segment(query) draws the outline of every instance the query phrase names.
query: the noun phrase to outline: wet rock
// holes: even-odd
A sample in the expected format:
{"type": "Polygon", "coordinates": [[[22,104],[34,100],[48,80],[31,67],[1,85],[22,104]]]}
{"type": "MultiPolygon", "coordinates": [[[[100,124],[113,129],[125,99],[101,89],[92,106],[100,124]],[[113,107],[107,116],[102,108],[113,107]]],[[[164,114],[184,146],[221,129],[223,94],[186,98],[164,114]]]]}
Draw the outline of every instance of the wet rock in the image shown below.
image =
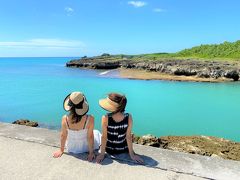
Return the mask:
{"type": "Polygon", "coordinates": [[[196,74],[198,75],[196,76],[203,78],[209,78],[210,76],[210,70],[206,68],[205,68],[196,74]]]}
{"type": "Polygon", "coordinates": [[[186,76],[195,76],[197,73],[195,69],[189,69],[191,68],[186,69],[179,67],[177,68],[173,68],[172,71],[174,75],[183,76],[181,75],[186,76]]]}
{"type": "Polygon", "coordinates": [[[239,79],[239,72],[236,70],[228,70],[230,71],[226,71],[224,75],[224,77],[232,79],[235,81],[238,81],[239,79]]]}
{"type": "Polygon", "coordinates": [[[103,62],[99,63],[95,63],[94,65],[94,69],[115,69],[120,67],[120,63],[118,62],[103,62]]]}
{"type": "Polygon", "coordinates": [[[17,120],[12,123],[13,124],[24,125],[34,127],[38,127],[38,122],[34,121],[32,121],[25,119],[19,119],[21,120],[17,120]]]}
{"type": "Polygon", "coordinates": [[[222,76],[221,71],[219,70],[212,70],[210,73],[210,77],[213,78],[217,79],[218,78],[222,76]]]}

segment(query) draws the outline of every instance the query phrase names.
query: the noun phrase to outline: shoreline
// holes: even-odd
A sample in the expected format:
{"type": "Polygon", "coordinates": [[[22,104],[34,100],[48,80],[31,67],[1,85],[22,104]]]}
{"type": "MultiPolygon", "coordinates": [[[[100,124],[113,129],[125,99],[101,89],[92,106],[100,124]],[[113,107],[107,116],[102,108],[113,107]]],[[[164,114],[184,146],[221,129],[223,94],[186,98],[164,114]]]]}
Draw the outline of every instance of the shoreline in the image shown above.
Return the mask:
{"type": "Polygon", "coordinates": [[[66,63],[66,67],[73,68],[83,68],[99,70],[119,70],[121,77],[130,79],[149,80],[157,80],[180,81],[205,82],[235,82],[239,81],[240,73],[240,62],[214,61],[202,61],[191,59],[180,60],[178,59],[147,60],[133,60],[109,55],[107,56],[99,56],[87,58],[85,57],[80,59],[72,60],[66,63]]]}
{"type": "MultiPolygon", "coordinates": [[[[192,82],[211,83],[223,83],[236,82],[231,79],[225,78],[224,77],[216,79],[214,78],[202,78],[195,76],[187,76],[181,75],[183,76],[178,76],[170,74],[156,72],[143,70],[139,69],[130,69],[121,67],[121,68],[107,70],[100,73],[99,72],[100,77],[102,77],[109,78],[107,77],[114,78],[119,78],[133,80],[144,80],[149,81],[153,80],[166,81],[188,82],[192,82]],[[118,73],[117,77],[114,73],[114,75],[111,75],[112,72],[116,72],[118,73]]],[[[79,69],[94,70],[106,70],[104,69],[95,69],[87,67],[82,67],[79,69]]],[[[70,67],[73,68],[79,68],[77,67],[70,67]]]]}
{"type": "Polygon", "coordinates": [[[119,74],[121,78],[137,80],[157,80],[170,81],[189,82],[202,82],[217,83],[228,82],[232,82],[234,81],[226,78],[220,78],[216,79],[212,78],[202,78],[194,76],[177,76],[169,74],[160,73],[156,72],[149,72],[144,70],[130,69],[123,68],[119,68],[119,74]]]}

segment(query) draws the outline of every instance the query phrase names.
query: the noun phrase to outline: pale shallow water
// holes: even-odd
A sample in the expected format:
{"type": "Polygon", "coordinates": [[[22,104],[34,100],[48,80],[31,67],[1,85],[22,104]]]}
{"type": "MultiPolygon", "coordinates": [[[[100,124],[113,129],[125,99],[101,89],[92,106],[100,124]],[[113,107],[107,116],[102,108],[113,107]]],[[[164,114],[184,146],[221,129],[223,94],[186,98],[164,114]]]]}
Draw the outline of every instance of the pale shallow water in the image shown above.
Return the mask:
{"type": "Polygon", "coordinates": [[[11,122],[20,118],[26,118],[39,121],[41,126],[56,129],[60,128],[61,117],[65,112],[62,107],[62,102],[66,95],[73,91],[81,91],[85,93],[90,105],[90,113],[95,116],[96,128],[100,130],[100,118],[106,112],[98,106],[98,100],[104,97],[107,93],[112,91],[124,93],[128,99],[127,111],[132,113],[134,121],[134,133],[141,135],[150,133],[157,136],[168,135],[208,135],[222,137],[238,141],[240,141],[239,133],[240,121],[240,83],[207,83],[185,82],[131,80],[118,78],[116,72],[99,74],[105,71],[84,70],[74,69],[65,67],[65,63],[72,58],[0,58],[0,121],[5,122],[11,122]],[[105,75],[110,76],[113,73],[114,78],[106,78],[105,75]]]}

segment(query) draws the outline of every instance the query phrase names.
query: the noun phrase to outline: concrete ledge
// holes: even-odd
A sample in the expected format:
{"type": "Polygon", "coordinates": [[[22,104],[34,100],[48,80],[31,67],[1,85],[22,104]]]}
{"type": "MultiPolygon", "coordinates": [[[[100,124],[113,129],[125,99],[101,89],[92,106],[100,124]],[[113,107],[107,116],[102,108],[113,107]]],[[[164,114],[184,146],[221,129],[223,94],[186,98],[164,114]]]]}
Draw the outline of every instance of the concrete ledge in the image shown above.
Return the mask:
{"type": "MultiPolygon", "coordinates": [[[[177,152],[172,151],[163,149],[150,147],[139,145],[134,144],[134,148],[136,152],[142,156],[146,163],[145,166],[148,170],[151,169],[155,172],[161,172],[164,170],[167,174],[170,172],[177,173],[179,178],[184,175],[186,175],[185,179],[203,178],[210,179],[227,179],[225,180],[233,179],[235,180],[240,179],[240,162],[236,161],[226,160],[218,158],[214,158],[177,152]]],[[[8,137],[10,142],[17,139],[22,140],[26,143],[34,143],[41,144],[45,146],[55,147],[59,147],[59,132],[57,131],[40,128],[35,128],[23,126],[4,123],[0,123],[0,137],[5,138],[3,141],[4,143],[8,137]]],[[[120,162],[123,164],[135,165],[126,154],[118,156],[105,158],[105,165],[111,164],[113,161],[120,162]]],[[[84,155],[79,155],[78,158],[82,159],[84,155]]],[[[136,166],[141,169],[143,166],[136,166]]],[[[53,152],[48,152],[50,156],[53,152]]]]}

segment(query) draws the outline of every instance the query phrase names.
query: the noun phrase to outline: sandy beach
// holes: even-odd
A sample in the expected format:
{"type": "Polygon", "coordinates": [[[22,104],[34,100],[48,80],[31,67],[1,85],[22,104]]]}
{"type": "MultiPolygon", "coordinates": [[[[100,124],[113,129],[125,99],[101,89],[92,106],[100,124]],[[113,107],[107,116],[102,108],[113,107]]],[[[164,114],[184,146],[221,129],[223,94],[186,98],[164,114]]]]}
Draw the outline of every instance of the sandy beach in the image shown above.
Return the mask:
{"type": "Polygon", "coordinates": [[[177,81],[181,81],[200,82],[212,82],[216,83],[223,82],[232,82],[232,80],[225,78],[220,78],[216,79],[212,78],[202,78],[195,76],[178,76],[156,72],[149,72],[144,70],[128,69],[124,68],[120,68],[119,71],[120,77],[125,78],[131,79],[150,80],[158,80],[177,81]]]}

